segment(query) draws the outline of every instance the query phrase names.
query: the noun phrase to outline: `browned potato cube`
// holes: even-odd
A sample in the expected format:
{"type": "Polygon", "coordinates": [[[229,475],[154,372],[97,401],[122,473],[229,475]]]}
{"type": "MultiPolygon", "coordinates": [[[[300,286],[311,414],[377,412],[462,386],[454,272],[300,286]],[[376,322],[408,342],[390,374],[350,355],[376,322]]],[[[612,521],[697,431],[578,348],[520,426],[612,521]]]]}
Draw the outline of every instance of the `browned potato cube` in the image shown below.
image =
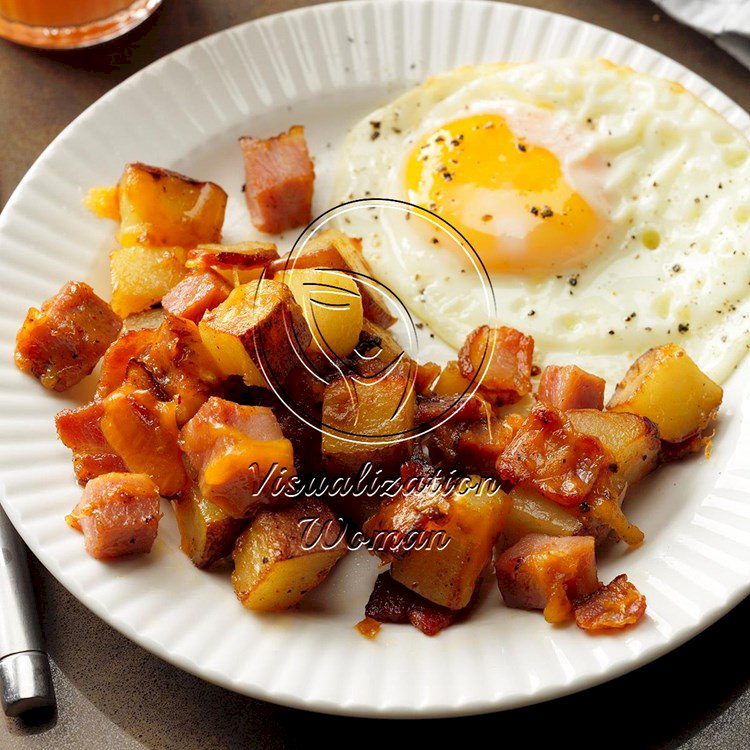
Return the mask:
{"type": "Polygon", "coordinates": [[[220,241],[227,199],[227,195],[222,188],[212,182],[201,182],[172,171],[139,163],[126,164],[118,186],[120,220],[119,242],[124,246],[136,245],[192,247],[200,243],[214,243],[220,241]]]}
{"type": "Polygon", "coordinates": [[[659,460],[660,442],[658,429],[655,424],[646,418],[635,414],[615,412],[606,412],[595,409],[569,410],[566,414],[576,431],[595,436],[612,455],[617,466],[616,475],[620,482],[630,484],[638,481],[655,468],[659,460]]]}
{"type": "Polygon", "coordinates": [[[185,266],[186,251],[179,247],[152,247],[136,245],[115,249],[110,255],[110,272],[112,288],[112,306],[116,313],[124,318],[134,313],[140,312],[159,302],[187,273],[185,266]]]}
{"type": "Polygon", "coordinates": [[[455,610],[465,607],[470,601],[481,573],[491,558],[493,546],[502,529],[510,507],[508,497],[496,484],[477,476],[468,477],[466,486],[449,493],[435,510],[425,511],[421,518],[408,511],[401,513],[399,505],[411,502],[408,497],[396,498],[395,503],[386,503],[379,513],[366,523],[366,532],[372,537],[377,531],[392,530],[406,534],[413,531],[422,532],[421,542],[416,540],[410,548],[408,538],[399,546],[391,568],[392,577],[408,588],[435,603],[455,610]]]}
{"type": "Polygon", "coordinates": [[[386,375],[372,378],[337,378],[325,388],[322,419],[324,426],[322,441],[323,460],[327,473],[334,475],[354,475],[367,461],[387,474],[396,474],[407,453],[407,441],[399,439],[409,435],[415,424],[416,396],[414,380],[410,375],[409,368],[397,366],[386,375]]]}
{"type": "Polygon", "coordinates": [[[103,300],[96,295],[91,287],[81,282],[68,282],[59,292],[43,304],[41,310],[30,308],[16,339],[15,362],[19,369],[38,378],[44,387],[58,391],[66,390],[79,382],[91,372],[108,347],[116,338],[122,326],[122,321],[103,300]]]}
{"type": "Polygon", "coordinates": [[[237,538],[246,523],[241,520],[232,518],[216,505],[201,495],[194,485],[191,490],[182,497],[173,501],[173,505],[180,534],[182,550],[198,568],[206,568],[230,553],[237,538]]]}
{"type": "Polygon", "coordinates": [[[350,237],[335,229],[330,229],[317,234],[308,241],[304,248],[303,254],[295,258],[290,266],[294,268],[308,268],[318,266],[326,268],[335,268],[352,271],[354,277],[362,279],[358,284],[362,298],[364,317],[385,329],[391,326],[397,321],[391,314],[380,293],[368,280],[374,277],[372,270],[362,251],[362,245],[359,239],[350,237]],[[305,262],[307,258],[312,265],[305,262]]]}
{"type": "Polygon", "coordinates": [[[300,355],[310,345],[311,335],[301,309],[287,286],[277,280],[263,279],[236,287],[225,301],[205,314],[199,326],[202,339],[224,375],[241,375],[248,385],[266,385],[262,372],[270,373],[278,382],[282,381],[299,361],[300,355]]]}
{"type": "Polygon", "coordinates": [[[669,443],[680,442],[704,429],[714,418],[722,400],[723,389],[704,374],[682,348],[674,344],[667,344],[649,350],[635,361],[617,387],[607,406],[610,411],[634,413],[649,419],[657,425],[661,438],[669,443]]]}
{"type": "Polygon", "coordinates": [[[511,507],[503,529],[501,550],[509,547],[528,534],[542,534],[546,536],[570,536],[582,533],[584,527],[580,520],[572,513],[557,503],[545,497],[531,488],[514,487],[509,494],[511,507]]]}
{"type": "Polygon", "coordinates": [[[341,535],[341,525],[326,504],[316,499],[306,498],[285,509],[261,511],[237,540],[233,555],[235,566],[232,581],[236,594],[244,606],[250,609],[268,611],[287,609],[297,604],[304,595],[323,581],[337,561],[346,554],[347,546],[341,535]]]}

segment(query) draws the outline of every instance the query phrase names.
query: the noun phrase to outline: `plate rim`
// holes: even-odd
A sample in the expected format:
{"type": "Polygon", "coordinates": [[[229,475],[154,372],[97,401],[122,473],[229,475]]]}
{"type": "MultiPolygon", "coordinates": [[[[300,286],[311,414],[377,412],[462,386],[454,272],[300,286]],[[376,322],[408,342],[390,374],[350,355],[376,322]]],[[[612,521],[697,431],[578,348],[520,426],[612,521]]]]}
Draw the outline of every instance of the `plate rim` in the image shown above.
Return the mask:
{"type": "MultiPolygon", "coordinates": [[[[700,619],[677,637],[672,637],[638,655],[602,672],[576,676],[564,685],[548,685],[500,705],[496,699],[488,698],[457,706],[448,706],[438,703],[424,707],[408,706],[385,707],[369,704],[338,704],[320,697],[304,697],[273,690],[258,684],[250,686],[239,684],[225,675],[169,649],[145,633],[135,630],[110,613],[101,601],[85,592],[79,582],[67,577],[65,571],[46,553],[44,544],[29,543],[31,532],[23,523],[5,492],[0,492],[0,503],[28,547],[60,584],[103,621],[127,638],[161,659],[195,676],[236,692],[280,705],[326,714],[380,718],[406,718],[415,719],[473,715],[506,710],[544,702],[592,688],[635,670],[678,648],[716,622],[750,594],[750,580],[737,587],[725,601],[701,613],[700,619]]],[[[304,6],[255,18],[215,32],[184,45],[153,61],[105,93],[65,126],[40,154],[12,192],[0,215],[0,237],[25,190],[49,156],[71,132],[83,126],[98,110],[146,77],[172,61],[186,58],[192,50],[209,45],[219,38],[249,27],[266,25],[281,17],[333,12],[344,7],[413,4],[417,5],[450,6],[470,5],[495,7],[504,6],[537,19],[555,17],[623,40],[667,60],[708,88],[716,91],[741,113],[750,118],[750,114],[720,88],[669,56],[625,35],[574,17],[544,9],[488,0],[359,0],[356,4],[348,0],[339,0],[311,6],[304,6]]],[[[750,390],[742,388],[744,401],[750,390]]]]}

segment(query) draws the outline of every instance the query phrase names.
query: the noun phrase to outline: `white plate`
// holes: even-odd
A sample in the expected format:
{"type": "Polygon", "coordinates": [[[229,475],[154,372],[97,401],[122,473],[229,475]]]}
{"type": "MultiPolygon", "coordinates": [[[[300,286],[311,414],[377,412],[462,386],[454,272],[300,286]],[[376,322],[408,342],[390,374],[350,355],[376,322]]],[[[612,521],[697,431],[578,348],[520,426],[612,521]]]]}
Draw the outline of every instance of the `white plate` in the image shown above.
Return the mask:
{"type": "MultiPolygon", "coordinates": [[[[225,576],[199,572],[180,552],[172,514],[166,514],[152,555],[105,565],[86,556],[80,536],[67,528],[62,518],[81,494],[72,477],[69,453],[56,439],[52,416],[72,399],[47,392],[12,365],[13,338],[27,308],[52,295],[68,278],[87,280],[108,296],[107,253],[113,242],[113,225],[89,216],[79,201],[90,186],[115,182],[125,161],[142,160],[217,181],[230,192],[230,235],[249,231],[240,191],[243,175],[236,137],[244,133],[272,134],[296,122],[305,124],[318,169],[317,208],[326,208],[334,155],[347,127],[371,109],[430,74],[470,62],[570,56],[604,56],[643,71],[678,80],[746,132],[750,130],[749,116],[705,81],[652,50],[604,30],[549,13],[485,2],[359,2],[314,7],[263,19],[212,36],[164,58],[104,96],[59,136],[30,170],[0,218],[0,384],[0,459],[4,507],[34,553],[73,594],[111,625],[164,659],[227,688],[276,702],[327,712],[381,716],[440,716],[505,709],[548,699],[595,685],[652,660],[696,634],[734,606],[750,590],[750,435],[748,395],[741,388],[750,373],[748,360],[730,382],[712,458],[664,468],[632,494],[627,511],[646,532],[647,544],[633,552],[617,549],[600,566],[604,580],[625,570],[649,599],[648,618],[638,628],[614,637],[589,637],[574,627],[551,628],[538,614],[505,609],[491,585],[476,617],[431,639],[408,627],[386,626],[373,643],[355,632],[376,573],[374,561],[364,553],[350,555],[300,611],[260,617],[241,609],[225,576]]],[[[82,400],[91,392],[87,382],[72,395],[82,400]]]]}

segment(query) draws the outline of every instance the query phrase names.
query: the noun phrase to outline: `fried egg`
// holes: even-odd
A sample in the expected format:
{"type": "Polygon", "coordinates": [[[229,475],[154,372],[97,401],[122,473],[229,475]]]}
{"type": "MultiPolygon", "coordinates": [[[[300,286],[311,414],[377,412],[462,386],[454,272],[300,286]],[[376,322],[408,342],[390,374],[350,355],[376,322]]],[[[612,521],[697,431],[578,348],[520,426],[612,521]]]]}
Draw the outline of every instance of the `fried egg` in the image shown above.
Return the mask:
{"type": "Polygon", "coordinates": [[[395,291],[406,306],[450,346],[459,348],[468,332],[483,323],[509,325],[535,337],[539,365],[576,363],[616,384],[636,355],[671,340],[683,346],[709,376],[721,383],[732,372],[750,344],[750,265],[747,255],[750,227],[750,145],[744,135],[681,86],[601,60],[556,60],[523,64],[470,66],[433,78],[367,116],[352,129],[344,145],[337,175],[334,204],[367,197],[391,198],[420,205],[450,224],[474,248],[483,266],[478,274],[461,246],[424,221],[405,221],[403,211],[349,211],[340,229],[360,238],[376,277],[395,291]],[[482,276],[488,278],[494,291],[495,320],[490,320],[482,276]]]}

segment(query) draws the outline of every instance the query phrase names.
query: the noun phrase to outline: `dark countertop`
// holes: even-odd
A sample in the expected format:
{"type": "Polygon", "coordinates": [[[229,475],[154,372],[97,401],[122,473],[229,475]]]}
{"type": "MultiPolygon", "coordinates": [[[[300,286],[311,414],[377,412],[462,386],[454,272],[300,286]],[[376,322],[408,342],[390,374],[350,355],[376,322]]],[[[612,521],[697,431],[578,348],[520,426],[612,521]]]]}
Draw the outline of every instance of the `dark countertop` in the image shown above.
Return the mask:
{"type": "MultiPolygon", "coordinates": [[[[0,746],[3,750],[105,748],[168,748],[193,749],[297,747],[321,740],[355,746],[372,744],[422,742],[426,747],[452,729],[477,737],[481,731],[497,732],[497,743],[519,741],[538,747],[554,746],[560,741],[584,747],[629,748],[715,748],[720,750],[750,747],[750,671],[747,658],[750,599],[685,646],[634,673],[575,696],[502,714],[442,721],[389,723],[321,716],[276,706],[239,696],[188,675],[143,650],[97,619],[33,560],[33,567],[60,707],[54,719],[28,724],[0,718],[0,746]]],[[[40,53],[0,41],[0,199],[2,205],[42,150],[71,120],[110,88],[159,57],[202,36],[266,14],[313,3],[296,0],[167,0],[155,16],[128,36],[98,49],[75,53],[40,53]]],[[[749,72],[705,38],[667,19],[647,0],[550,0],[519,3],[541,7],[593,22],[634,38],[678,60],[717,86],[745,108],[750,109],[749,72]]]]}

